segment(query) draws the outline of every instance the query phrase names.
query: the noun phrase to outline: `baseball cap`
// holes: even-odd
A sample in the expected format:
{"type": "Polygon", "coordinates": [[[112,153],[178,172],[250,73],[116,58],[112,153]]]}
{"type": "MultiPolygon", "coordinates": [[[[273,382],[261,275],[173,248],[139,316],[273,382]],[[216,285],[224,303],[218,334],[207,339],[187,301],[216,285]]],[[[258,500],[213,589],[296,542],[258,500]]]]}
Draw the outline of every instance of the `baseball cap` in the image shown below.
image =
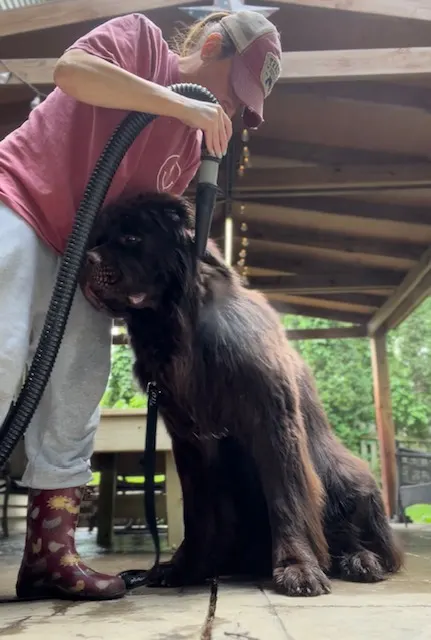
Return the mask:
{"type": "Polygon", "coordinates": [[[265,16],[253,11],[237,11],[221,19],[220,25],[227,33],[235,45],[236,51],[232,63],[231,80],[233,89],[238,99],[244,107],[243,118],[245,124],[248,128],[256,129],[264,122],[263,113],[264,101],[271,92],[281,73],[281,43],[277,29],[265,16]]]}

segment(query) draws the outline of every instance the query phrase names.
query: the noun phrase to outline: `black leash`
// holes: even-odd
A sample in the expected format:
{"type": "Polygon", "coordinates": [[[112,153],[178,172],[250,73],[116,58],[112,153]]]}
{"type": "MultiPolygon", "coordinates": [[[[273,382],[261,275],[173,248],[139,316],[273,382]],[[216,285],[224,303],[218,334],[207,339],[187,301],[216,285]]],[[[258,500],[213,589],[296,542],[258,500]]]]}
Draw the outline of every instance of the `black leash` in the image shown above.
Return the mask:
{"type": "Polygon", "coordinates": [[[157,523],[155,500],[156,445],[156,441],[159,399],[160,391],[155,381],[149,383],[147,388],[148,404],[146,427],[145,450],[143,460],[143,468],[145,481],[144,488],[144,502],[146,523],[152,537],[155,550],[155,561],[153,567],[149,570],[132,570],[121,572],[119,575],[125,583],[127,590],[129,590],[146,585],[151,576],[159,569],[161,551],[160,548],[160,541],[157,523]]]}
{"type": "Polygon", "coordinates": [[[150,382],[147,387],[148,403],[144,460],[144,473],[145,477],[144,494],[144,498],[145,512],[147,525],[153,540],[155,551],[155,562],[152,571],[158,568],[160,561],[160,541],[157,523],[155,500],[155,483],[156,461],[156,441],[158,412],[158,408],[160,392],[157,386],[156,382],[150,382]]]}

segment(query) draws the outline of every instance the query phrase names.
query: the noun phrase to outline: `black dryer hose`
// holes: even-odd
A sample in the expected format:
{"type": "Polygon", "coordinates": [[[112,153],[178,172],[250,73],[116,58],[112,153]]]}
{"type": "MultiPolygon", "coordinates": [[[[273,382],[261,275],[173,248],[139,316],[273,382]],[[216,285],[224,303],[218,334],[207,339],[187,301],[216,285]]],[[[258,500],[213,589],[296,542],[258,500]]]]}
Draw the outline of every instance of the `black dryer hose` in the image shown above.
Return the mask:
{"type": "MultiPolygon", "coordinates": [[[[33,416],[42,396],[52,371],[63,336],[77,286],[80,271],[84,260],[88,242],[95,218],[102,206],[112,180],[126,152],[143,129],[158,116],[146,113],[132,112],[126,116],[114,132],[103,151],[90,178],[76,216],[60,266],[41,336],[25,382],[15,403],[12,404],[4,422],[0,429],[0,470],[4,467],[18,442],[24,434],[33,416]]],[[[174,92],[189,98],[217,104],[216,98],[206,89],[197,85],[186,83],[180,83],[168,87],[174,92]]]]}

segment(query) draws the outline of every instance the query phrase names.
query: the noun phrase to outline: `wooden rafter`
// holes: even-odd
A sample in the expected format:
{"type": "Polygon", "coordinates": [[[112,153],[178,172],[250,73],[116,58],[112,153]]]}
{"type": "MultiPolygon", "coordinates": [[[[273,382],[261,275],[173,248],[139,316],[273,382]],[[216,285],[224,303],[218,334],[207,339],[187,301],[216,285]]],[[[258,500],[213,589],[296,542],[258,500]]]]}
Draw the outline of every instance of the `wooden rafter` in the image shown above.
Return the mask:
{"type": "MultiPolygon", "coordinates": [[[[419,206],[378,202],[368,202],[360,199],[325,196],[313,197],[306,197],[286,196],[278,194],[268,194],[264,193],[259,196],[244,193],[242,202],[265,207],[276,207],[307,211],[312,211],[334,215],[338,215],[380,221],[414,224],[425,226],[431,225],[431,209],[427,206],[419,206]]],[[[427,242],[427,237],[421,234],[427,229],[423,228],[418,235],[418,240],[421,244],[420,236],[422,235],[422,242],[427,242]]],[[[406,241],[405,233],[401,238],[406,241]]],[[[354,229],[348,229],[350,233],[354,229]]]]}
{"type": "Polygon", "coordinates": [[[431,294],[431,246],[423,254],[418,264],[413,268],[409,272],[394,292],[372,317],[368,325],[369,334],[373,336],[382,330],[386,331],[393,328],[418,306],[427,296],[431,294]]]}
{"type": "MultiPolygon", "coordinates": [[[[383,79],[387,78],[398,79],[416,77],[429,77],[431,73],[431,47],[416,47],[403,49],[388,48],[384,49],[368,49],[313,51],[305,52],[299,51],[282,53],[282,70],[279,83],[292,83],[316,81],[329,81],[383,79]]],[[[8,65],[14,65],[17,72],[28,77],[33,84],[52,84],[53,70],[56,60],[51,58],[35,60],[29,59],[17,59],[8,61],[8,65]]],[[[54,6],[58,3],[49,3],[45,4],[16,11],[36,11],[54,6]]],[[[161,0],[145,0],[154,7],[160,4],[161,0]]],[[[122,3],[111,3],[122,8],[117,13],[127,13],[122,3]]],[[[75,4],[75,0],[64,0],[58,4],[75,4]]],[[[172,7],[178,3],[170,0],[162,0],[172,7]]],[[[6,28],[2,22],[0,29],[0,38],[6,28]]],[[[85,2],[86,7],[93,7],[92,3],[85,2]]],[[[83,0],[76,0],[80,5],[83,0]]],[[[128,0],[131,5],[133,0],[128,0]]]]}
{"type": "Polygon", "coordinates": [[[315,8],[354,12],[361,14],[370,14],[403,19],[423,21],[431,21],[431,6],[425,0],[278,0],[278,5],[289,5],[306,8],[315,8]]]}
{"type": "MultiPolygon", "coordinates": [[[[320,293],[316,293],[312,296],[317,299],[323,299],[328,302],[332,301],[350,304],[357,304],[375,308],[381,306],[388,296],[388,293],[380,294],[382,293],[377,294],[363,293],[353,292],[355,293],[328,293],[324,294],[320,293]]],[[[389,293],[390,296],[391,291],[389,293]]]]}
{"type": "MultiPolygon", "coordinates": [[[[255,268],[264,269],[270,269],[287,274],[310,275],[317,273],[329,275],[350,272],[362,273],[365,278],[370,275],[398,273],[399,282],[407,271],[386,266],[373,264],[367,264],[360,261],[350,263],[343,260],[337,256],[329,257],[321,255],[317,256],[309,253],[284,251],[269,251],[267,246],[250,244],[247,250],[247,264],[255,268]]],[[[372,278],[368,281],[364,280],[364,285],[369,287],[372,283],[372,278]]]]}
{"type": "Polygon", "coordinates": [[[369,316],[359,313],[337,310],[312,307],[307,305],[292,304],[275,299],[269,299],[271,306],[280,313],[287,314],[301,315],[307,317],[321,318],[331,320],[361,325],[366,323],[369,316]]]}
{"type": "Polygon", "coordinates": [[[95,20],[102,20],[135,12],[144,12],[178,6],[185,3],[179,0],[61,0],[39,4],[1,13],[0,32],[0,37],[9,36],[95,20]]]}
{"type": "Polygon", "coordinates": [[[248,240],[259,240],[271,243],[286,243],[286,251],[290,251],[289,247],[304,247],[316,249],[321,249],[345,252],[349,254],[363,254],[373,256],[379,256],[402,261],[414,261],[419,260],[424,250],[423,244],[411,244],[398,240],[380,239],[350,235],[347,228],[345,234],[336,234],[328,232],[324,229],[300,229],[286,225],[267,223],[264,218],[260,221],[249,222],[243,215],[240,220],[248,225],[247,236],[248,240]]]}
{"type": "MultiPolygon", "coordinates": [[[[273,264],[282,264],[281,260],[287,265],[292,265],[291,269],[295,271],[297,267],[302,271],[312,272],[323,269],[328,270],[338,270],[355,268],[359,267],[380,268],[397,271],[403,274],[407,273],[416,263],[414,260],[397,258],[373,254],[355,253],[343,250],[341,245],[336,249],[329,249],[320,247],[296,244],[291,244],[287,242],[269,242],[262,240],[253,240],[248,233],[248,242],[247,255],[250,260],[252,256],[260,255],[275,259],[273,264]]],[[[234,250],[237,255],[241,250],[241,245],[239,237],[234,244],[234,250]]]]}
{"type": "Polygon", "coordinates": [[[335,50],[300,52],[288,52],[283,54],[281,82],[293,82],[357,80],[396,78],[400,79],[408,77],[429,76],[431,71],[431,47],[412,47],[403,49],[399,48],[369,49],[335,50]]]}
{"type": "Polygon", "coordinates": [[[423,188],[431,188],[431,163],[384,166],[364,166],[320,167],[308,166],[285,169],[247,169],[241,181],[237,183],[236,192],[247,193],[281,192],[285,195],[331,194],[335,191],[343,193],[358,192],[365,190],[412,187],[423,188]]]}
{"type": "MultiPolygon", "coordinates": [[[[318,143],[298,141],[294,140],[285,141],[278,139],[265,138],[259,135],[253,135],[251,142],[251,150],[253,159],[260,156],[275,158],[294,160],[304,163],[329,165],[387,165],[404,164],[409,161],[419,163],[429,160],[426,156],[419,155],[415,156],[387,151],[372,150],[331,146],[318,143]]],[[[285,85],[283,90],[301,85],[285,85]]],[[[328,87],[334,87],[333,83],[324,83],[328,87]]],[[[349,83],[353,88],[356,83],[349,83]]],[[[374,84],[377,88],[381,84],[374,84]]]]}
{"type": "Polygon", "coordinates": [[[367,269],[347,271],[343,273],[323,274],[316,273],[312,275],[281,275],[253,276],[252,281],[252,286],[258,289],[275,291],[279,290],[305,295],[336,293],[346,293],[359,292],[370,289],[374,291],[383,291],[387,292],[388,288],[392,289],[400,284],[402,276],[396,273],[390,273],[367,269]]]}
{"type": "MultiPolygon", "coordinates": [[[[267,224],[285,225],[304,230],[315,230],[335,233],[344,236],[348,228],[348,235],[356,237],[398,240],[402,242],[423,245],[425,250],[427,245],[431,243],[431,228],[430,219],[425,216],[422,224],[409,224],[408,219],[404,222],[393,222],[385,218],[379,219],[357,215],[351,216],[348,209],[344,212],[337,212],[333,213],[329,210],[323,212],[309,208],[282,207],[256,204],[251,202],[246,204],[243,216],[250,222],[250,227],[256,223],[261,223],[263,218],[267,224]]],[[[241,204],[235,202],[234,209],[234,219],[239,222],[241,215],[241,204]]]]}
{"type": "Polygon", "coordinates": [[[325,297],[315,297],[286,294],[283,292],[278,292],[276,293],[266,293],[268,299],[295,305],[296,307],[305,306],[318,311],[323,310],[327,310],[337,312],[349,312],[371,316],[372,314],[377,308],[376,306],[364,305],[356,303],[344,302],[332,300],[325,297]]]}
{"type": "Polygon", "coordinates": [[[325,339],[344,339],[366,337],[366,328],[362,325],[356,325],[358,326],[344,327],[340,327],[317,329],[291,329],[286,330],[286,335],[289,340],[302,340],[325,339]]]}
{"type": "Polygon", "coordinates": [[[429,87],[389,82],[363,81],[347,82],[334,81],[336,82],[302,82],[283,85],[280,89],[281,95],[289,96],[297,94],[310,94],[316,96],[323,96],[332,100],[360,102],[380,105],[397,106],[422,110],[427,112],[431,112],[431,91],[429,87]]]}

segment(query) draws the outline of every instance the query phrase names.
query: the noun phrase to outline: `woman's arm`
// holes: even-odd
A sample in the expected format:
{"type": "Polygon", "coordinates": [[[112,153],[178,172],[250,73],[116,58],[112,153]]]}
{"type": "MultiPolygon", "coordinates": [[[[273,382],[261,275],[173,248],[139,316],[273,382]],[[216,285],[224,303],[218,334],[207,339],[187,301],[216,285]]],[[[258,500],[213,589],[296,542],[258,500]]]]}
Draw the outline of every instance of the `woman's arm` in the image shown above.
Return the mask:
{"type": "Polygon", "coordinates": [[[148,112],[157,115],[177,118],[190,127],[202,129],[204,133],[207,147],[210,152],[221,157],[226,151],[232,132],[231,121],[220,106],[201,102],[180,96],[167,88],[139,77],[99,57],[78,49],[73,49],[66,52],[58,61],[54,70],[54,83],[66,94],[80,101],[94,106],[132,111],[148,112]]]}
{"type": "Polygon", "coordinates": [[[162,86],[141,78],[99,57],[78,49],[74,49],[66,52],[57,62],[54,71],[54,82],[65,93],[79,101],[95,106],[132,111],[145,111],[158,115],[181,118],[187,106],[187,100],[183,97],[162,86]]]}

